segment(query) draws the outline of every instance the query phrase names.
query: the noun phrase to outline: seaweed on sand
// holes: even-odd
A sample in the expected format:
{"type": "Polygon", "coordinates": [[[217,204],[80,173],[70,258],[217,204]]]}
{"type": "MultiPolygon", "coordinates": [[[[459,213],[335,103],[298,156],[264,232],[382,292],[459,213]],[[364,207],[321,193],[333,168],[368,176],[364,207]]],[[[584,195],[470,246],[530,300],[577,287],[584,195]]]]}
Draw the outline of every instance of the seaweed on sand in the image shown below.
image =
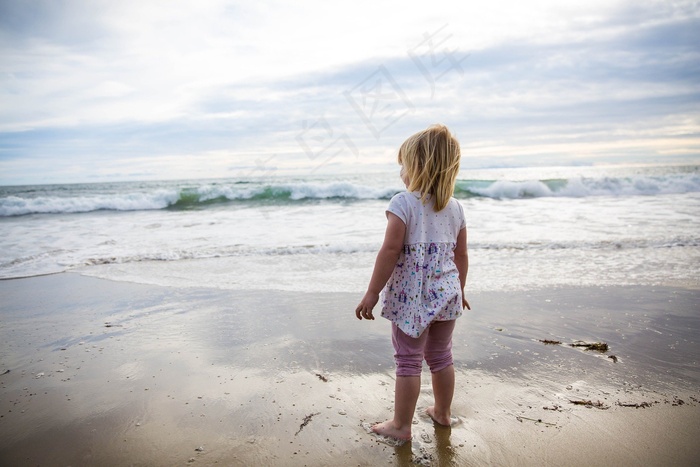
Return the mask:
{"type": "Polygon", "coordinates": [[[653,403],[657,403],[656,402],[628,403],[623,403],[618,401],[616,405],[623,407],[642,408],[646,408],[651,407],[653,403]]]}
{"type": "Polygon", "coordinates": [[[295,434],[295,436],[299,434],[303,429],[311,420],[314,416],[319,414],[319,412],[315,413],[313,413],[306,416],[303,421],[300,425],[299,429],[295,434]]]}
{"type": "Polygon", "coordinates": [[[544,406],[543,409],[546,410],[561,412],[562,411],[562,407],[556,404],[553,404],[552,407],[544,406]]]}
{"type": "Polygon", "coordinates": [[[591,407],[596,408],[603,410],[607,410],[610,406],[607,406],[603,403],[599,401],[595,402],[590,401],[592,400],[569,400],[569,402],[575,405],[582,405],[591,408],[591,407]]]}
{"type": "Polygon", "coordinates": [[[569,346],[576,347],[581,347],[587,350],[593,350],[601,352],[607,352],[609,348],[607,343],[599,342],[592,343],[588,343],[581,341],[577,341],[569,346]]]}

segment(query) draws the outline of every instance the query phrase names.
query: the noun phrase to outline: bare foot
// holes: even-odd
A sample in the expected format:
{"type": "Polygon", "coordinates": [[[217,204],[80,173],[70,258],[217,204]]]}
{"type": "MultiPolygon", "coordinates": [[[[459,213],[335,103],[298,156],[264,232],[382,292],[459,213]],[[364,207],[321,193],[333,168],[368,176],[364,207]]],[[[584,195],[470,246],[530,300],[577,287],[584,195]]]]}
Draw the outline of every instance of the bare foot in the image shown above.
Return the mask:
{"type": "Polygon", "coordinates": [[[392,438],[403,441],[411,440],[411,431],[410,426],[406,429],[397,429],[394,425],[393,420],[389,420],[384,422],[376,424],[371,428],[374,433],[392,438]]]}
{"type": "Polygon", "coordinates": [[[443,426],[451,426],[451,420],[449,415],[438,416],[435,414],[435,410],[434,406],[426,408],[426,414],[436,423],[443,426]]]}

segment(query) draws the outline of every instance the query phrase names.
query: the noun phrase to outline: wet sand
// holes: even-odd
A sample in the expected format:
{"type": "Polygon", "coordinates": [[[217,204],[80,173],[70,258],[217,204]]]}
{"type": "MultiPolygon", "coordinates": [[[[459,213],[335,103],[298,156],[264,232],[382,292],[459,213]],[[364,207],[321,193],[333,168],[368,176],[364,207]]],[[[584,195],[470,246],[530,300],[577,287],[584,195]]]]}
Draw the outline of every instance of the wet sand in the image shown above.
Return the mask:
{"type": "MultiPolygon", "coordinates": [[[[365,432],[362,426],[391,416],[394,378],[388,321],[356,321],[353,311],[360,294],[320,294],[168,288],[107,281],[70,274],[49,276],[0,282],[0,465],[247,465],[456,465],[696,465],[700,459],[700,291],[662,287],[558,288],[524,292],[471,294],[472,310],[458,321],[454,348],[457,383],[453,412],[460,422],[451,428],[435,427],[426,416],[416,413],[412,441],[398,448],[384,444],[365,432]],[[568,346],[578,340],[607,342],[609,349],[605,354],[568,346]],[[562,344],[544,344],[541,340],[558,341],[562,344]],[[578,405],[589,400],[594,406],[578,405]]],[[[419,407],[431,404],[430,377],[425,371],[419,407]]]]}

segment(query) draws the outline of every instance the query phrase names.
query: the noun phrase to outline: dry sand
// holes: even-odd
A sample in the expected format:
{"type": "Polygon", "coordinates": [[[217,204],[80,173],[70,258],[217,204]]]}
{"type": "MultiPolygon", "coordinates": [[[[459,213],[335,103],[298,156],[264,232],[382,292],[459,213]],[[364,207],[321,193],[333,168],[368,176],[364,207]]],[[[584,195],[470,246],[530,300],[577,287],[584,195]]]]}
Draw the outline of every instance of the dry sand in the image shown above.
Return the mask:
{"type": "MultiPolygon", "coordinates": [[[[454,338],[457,385],[453,410],[460,422],[451,428],[435,427],[428,418],[417,412],[412,441],[398,448],[376,441],[361,425],[390,417],[393,401],[393,365],[388,321],[360,322],[353,317],[358,295],[223,291],[199,288],[179,289],[110,282],[69,274],[0,282],[0,378],[0,465],[101,465],[299,465],[485,465],[697,465],[700,460],[699,291],[658,287],[570,288],[508,293],[483,293],[469,296],[473,311],[460,318],[454,338]],[[611,347],[606,354],[568,346],[577,340],[605,342],[611,347]],[[578,406],[571,401],[590,401],[601,407],[578,406]],[[540,340],[561,341],[560,345],[543,344],[540,340]]],[[[431,404],[430,377],[425,372],[419,407],[431,404]]]]}

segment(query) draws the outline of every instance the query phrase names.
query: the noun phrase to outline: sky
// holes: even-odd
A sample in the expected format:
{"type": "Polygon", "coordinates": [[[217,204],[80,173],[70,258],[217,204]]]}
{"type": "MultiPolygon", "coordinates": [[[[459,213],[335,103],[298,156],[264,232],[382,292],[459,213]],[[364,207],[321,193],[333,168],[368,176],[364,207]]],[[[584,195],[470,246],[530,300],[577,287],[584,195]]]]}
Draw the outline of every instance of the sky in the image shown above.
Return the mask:
{"type": "Polygon", "coordinates": [[[559,0],[466,2],[462,1],[405,2],[380,0],[344,2],[313,1],[143,0],[100,1],[0,0],[0,185],[226,177],[261,175],[270,172],[299,174],[381,171],[395,166],[397,148],[408,136],[434,123],[445,123],[462,143],[462,169],[476,168],[567,165],[700,163],[700,1],[559,0]]]}

